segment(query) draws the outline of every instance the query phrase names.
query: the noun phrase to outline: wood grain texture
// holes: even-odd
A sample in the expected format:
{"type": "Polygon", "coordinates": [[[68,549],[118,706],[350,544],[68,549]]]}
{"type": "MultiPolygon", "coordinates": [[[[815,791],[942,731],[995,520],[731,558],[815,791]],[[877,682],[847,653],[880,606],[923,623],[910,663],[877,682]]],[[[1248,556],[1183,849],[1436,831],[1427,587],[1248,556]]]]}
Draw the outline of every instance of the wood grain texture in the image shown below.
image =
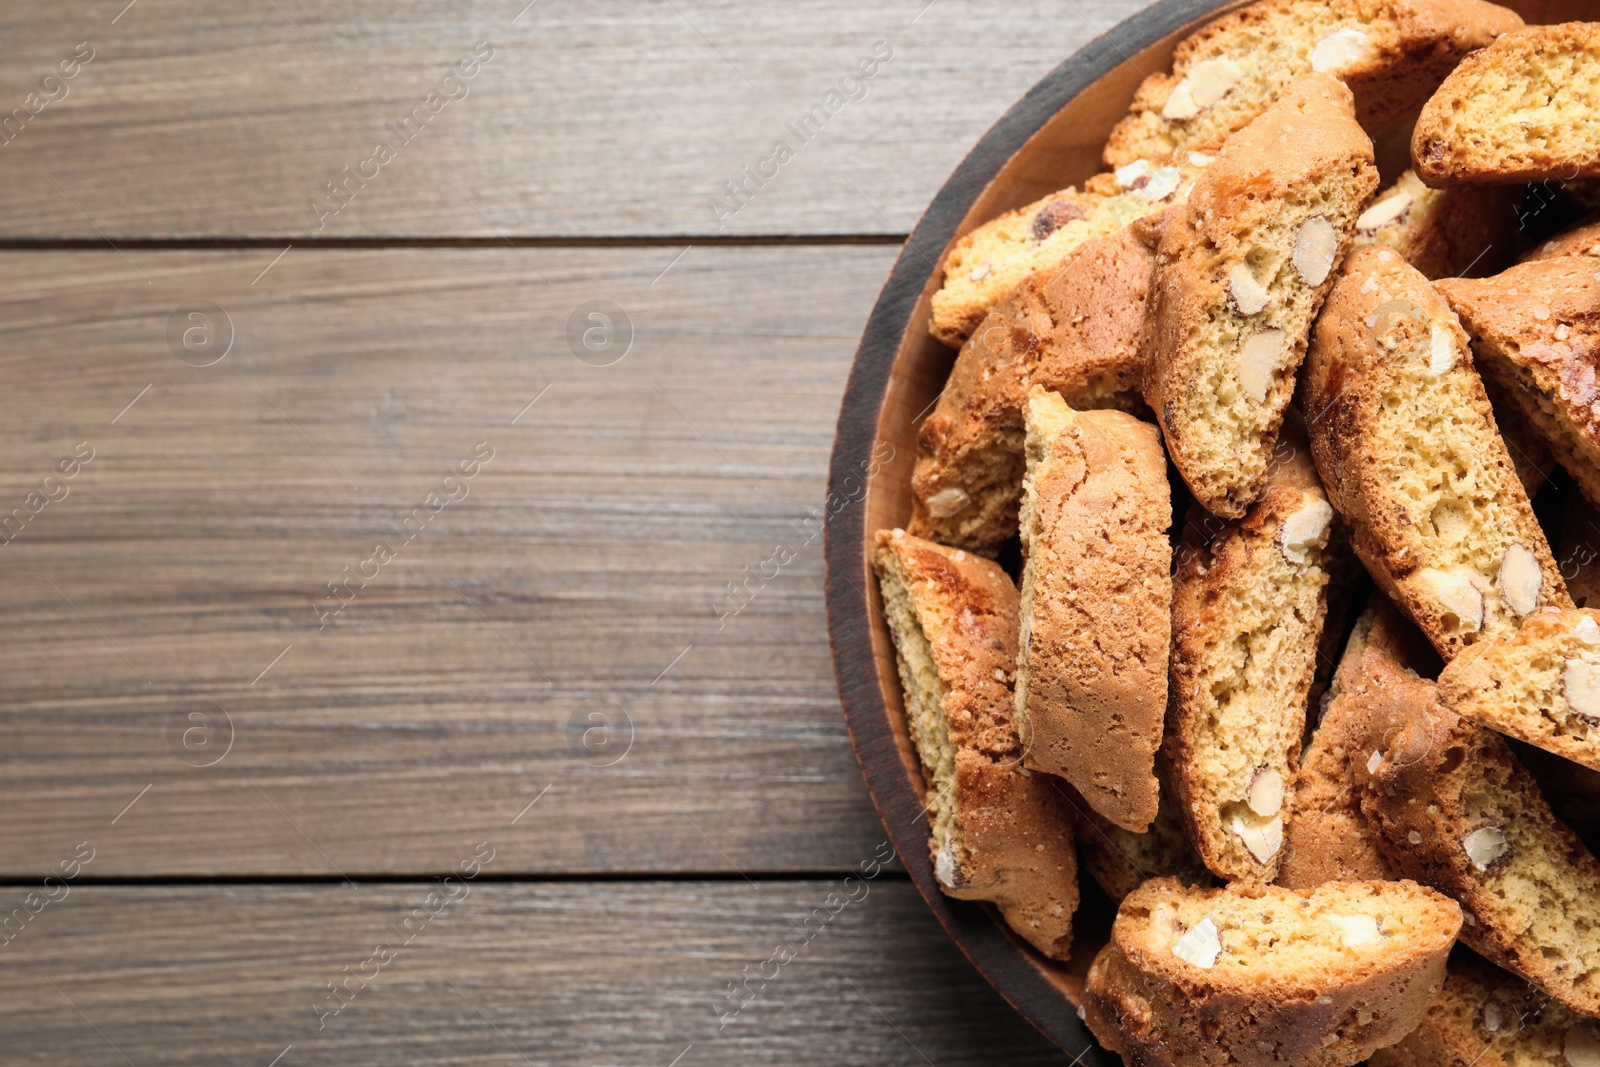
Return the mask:
{"type": "Polygon", "coordinates": [[[0,115],[26,109],[0,153],[0,238],[175,238],[425,236],[639,237],[652,235],[905,233],[977,136],[1044,73],[1141,5],[1134,0],[1023,1],[998,7],[973,0],[839,0],[781,5],[702,0],[535,3],[519,16],[526,0],[434,0],[397,6],[357,0],[326,4],[295,0],[221,8],[195,0],[142,0],[121,14],[126,0],[65,0],[59,4],[8,4],[0,12],[0,115]],[[494,56],[432,113],[409,144],[392,131],[479,42],[489,42],[494,56]],[[310,203],[371,155],[380,140],[396,150],[335,217],[321,219],[310,203]],[[774,155],[780,140],[793,152],[731,218],[711,209],[712,198],[774,155]],[[869,81],[828,102],[827,95],[882,40],[893,53],[869,81]],[[39,83],[87,41],[95,56],[71,79],[42,93],[39,83]],[[789,130],[813,105],[838,104],[816,134],[803,141],[789,130]]]}
{"type": "Polygon", "coordinates": [[[8,1065],[95,1065],[268,1064],[292,1045],[280,1065],[453,1064],[639,1064],[660,1067],[766,1062],[795,1064],[1068,1064],[979,979],[939,930],[910,884],[883,877],[825,922],[815,914],[842,885],[837,881],[538,886],[468,882],[407,944],[396,928],[428,896],[427,884],[364,886],[78,887],[36,916],[8,947],[0,978],[0,1026],[8,1065]],[[727,987],[748,969],[757,998],[719,1027],[719,1013],[733,1010],[727,987]],[[372,980],[348,983],[352,994],[337,1015],[321,1016],[331,1005],[326,983],[345,979],[345,967],[372,980]],[[767,962],[781,943],[799,954],[781,967],[767,962]],[[379,943],[396,950],[382,967],[366,963],[379,943]]]}
{"type": "Polygon", "coordinates": [[[773,247],[675,250],[294,250],[253,283],[273,252],[0,253],[1,374],[10,395],[0,430],[0,520],[11,516],[82,441],[95,455],[0,551],[0,806],[7,812],[0,875],[41,875],[77,840],[93,840],[97,876],[424,873],[449,867],[459,841],[499,834],[547,786],[550,791],[500,840],[502,870],[545,873],[841,870],[883,838],[847,740],[829,667],[817,519],[839,394],[860,325],[893,249],[773,247]],[[632,351],[612,367],[589,366],[568,350],[567,319],[592,299],[613,299],[633,321],[632,351]],[[166,337],[173,308],[197,299],[225,308],[235,339],[222,362],[201,369],[176,359],[166,337]],[[375,568],[378,575],[323,626],[329,583],[375,568]],[[494,451],[475,479],[448,484],[444,477],[482,442],[494,451]],[[750,577],[745,608],[722,621],[730,585],[750,577]],[[431,492],[466,497],[409,523],[431,492]],[[794,555],[768,582],[758,578],[779,545],[794,555]],[[396,558],[368,567],[380,541],[396,558]]]}

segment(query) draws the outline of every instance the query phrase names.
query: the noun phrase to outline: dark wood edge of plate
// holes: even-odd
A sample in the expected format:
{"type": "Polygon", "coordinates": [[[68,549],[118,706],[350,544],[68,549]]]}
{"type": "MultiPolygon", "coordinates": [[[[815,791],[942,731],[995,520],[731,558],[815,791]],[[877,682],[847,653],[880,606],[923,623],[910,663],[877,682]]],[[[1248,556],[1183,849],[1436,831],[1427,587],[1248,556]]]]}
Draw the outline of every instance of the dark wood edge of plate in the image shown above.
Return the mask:
{"type": "Polygon", "coordinates": [[[1008,931],[991,908],[950,899],[940,891],[929,859],[922,803],[897,745],[872,650],[868,584],[873,580],[867,556],[866,503],[859,472],[869,469],[891,369],[931,270],[975,201],[1031,136],[1074,97],[1142,49],[1228,5],[1229,0],[1161,0],[1085,46],[1042,79],[985,134],[942,187],[908,239],[883,288],[863,334],[844,393],[830,465],[824,542],[826,604],[836,679],[852,744],[891,843],[924,899],[961,950],[1003,997],[1048,1038],[1092,1067],[1116,1067],[1118,1058],[1098,1048],[1060,986],[1045,973],[1044,964],[1008,931]]]}

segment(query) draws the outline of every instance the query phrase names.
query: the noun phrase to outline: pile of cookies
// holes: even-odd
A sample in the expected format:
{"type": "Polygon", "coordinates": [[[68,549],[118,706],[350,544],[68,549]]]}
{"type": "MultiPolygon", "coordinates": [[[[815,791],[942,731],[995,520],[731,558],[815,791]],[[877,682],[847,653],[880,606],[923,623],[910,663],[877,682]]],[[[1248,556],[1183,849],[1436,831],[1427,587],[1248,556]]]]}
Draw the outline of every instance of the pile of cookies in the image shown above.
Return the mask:
{"type": "Polygon", "coordinates": [[[1600,882],[1600,865],[1569,823],[1595,817],[1600,765],[1600,538],[1600,222],[1580,222],[1600,201],[1600,23],[1537,27],[1484,0],[1265,0],[1216,20],[1177,46],[1172,71],[1149,76],[1104,149],[1105,173],[975,228],[945,253],[930,331],[960,351],[943,394],[919,429],[910,522],[876,534],[872,559],[901,674],[907,726],[924,768],[935,873],[949,895],[993,902],[1018,936],[1057,961],[1070,955],[1080,863],[1121,909],[1089,972],[1082,1014],[1099,1040],[1134,1065],[1600,1064],[1600,882]]]}

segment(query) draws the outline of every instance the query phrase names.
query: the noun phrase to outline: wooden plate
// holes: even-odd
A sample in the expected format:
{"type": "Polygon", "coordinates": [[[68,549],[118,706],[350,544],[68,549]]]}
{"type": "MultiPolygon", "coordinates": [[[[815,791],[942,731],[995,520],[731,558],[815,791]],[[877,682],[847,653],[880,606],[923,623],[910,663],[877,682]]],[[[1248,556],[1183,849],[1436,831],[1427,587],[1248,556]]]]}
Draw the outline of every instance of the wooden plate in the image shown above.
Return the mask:
{"type": "MultiPolygon", "coordinates": [[[[1011,933],[990,906],[950,899],[939,890],[928,853],[922,776],[905,724],[894,654],[868,559],[874,531],[904,526],[909,518],[916,428],[944,385],[956,354],[927,333],[931,297],[938,283],[936,265],[952,242],[982,222],[1099,172],[1101,147],[1147,73],[1168,69],[1175,43],[1202,24],[1246,0],[1162,0],[1094,41],[1052,71],[1003,116],[961,163],[921,218],[896,263],[864,331],[843,399],[830,469],[825,542],[827,607],[836,678],[855,751],[889,837],[916,886],[950,935],[996,989],[1043,1033],[1085,1064],[1115,1066],[1119,1059],[1097,1047],[1076,1014],[1087,966],[1107,937],[1112,909],[1087,877],[1071,963],[1048,961],[1011,933]]],[[[1501,0],[1531,23],[1583,18],[1587,0],[1501,0]]]]}

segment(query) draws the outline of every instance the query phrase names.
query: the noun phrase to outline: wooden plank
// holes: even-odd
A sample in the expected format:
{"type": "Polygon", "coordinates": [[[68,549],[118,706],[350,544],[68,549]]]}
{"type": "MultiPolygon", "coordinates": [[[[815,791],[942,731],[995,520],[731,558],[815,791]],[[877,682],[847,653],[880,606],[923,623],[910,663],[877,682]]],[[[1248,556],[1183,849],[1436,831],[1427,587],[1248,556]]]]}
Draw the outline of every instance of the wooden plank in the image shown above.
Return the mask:
{"type": "Polygon", "coordinates": [[[503,870],[531,872],[838,870],[881,838],[839,712],[827,649],[816,519],[840,392],[859,328],[894,249],[786,246],[713,249],[427,249],[270,252],[0,253],[1,377],[11,394],[0,440],[0,618],[0,805],[8,814],[0,875],[39,876],[71,842],[94,840],[98,876],[405,873],[447,869],[461,840],[496,836],[503,870]],[[632,318],[632,349],[615,366],[590,366],[568,348],[568,318],[595,299],[614,300],[632,318]],[[234,338],[225,359],[206,368],[179,361],[168,332],[202,328],[178,313],[199,300],[225,310],[234,338]],[[727,590],[759,572],[781,544],[794,555],[769,581],[750,578],[742,611],[727,590]],[[490,448],[494,456],[468,480],[449,471],[490,448]],[[76,477],[46,480],[64,458],[76,477]]]}
{"type": "Polygon", "coordinates": [[[287,0],[222,9],[192,0],[66,0],[0,8],[0,117],[20,108],[0,146],[0,238],[349,237],[410,236],[537,237],[907,232],[967,149],[1026,90],[1057,63],[1142,5],[1142,0],[1027,0],[998,7],[969,0],[841,0],[783,5],[714,0],[527,5],[525,0],[429,0],[397,6],[366,0],[287,0]],[[728,182],[746,181],[744,167],[776,175],[748,183],[748,203],[730,217],[710,206],[728,182]],[[881,42],[882,61],[869,80],[843,82],[849,95],[828,96],[881,42]],[[789,128],[819,104],[827,121],[803,139],[789,128]],[[345,183],[344,199],[312,208],[331,182],[345,183]],[[409,130],[394,131],[433,92],[440,93],[409,130]],[[475,76],[444,85],[446,74],[464,60],[475,76]],[[379,142],[391,147],[393,160],[373,156],[379,142]]]}
{"type": "MultiPolygon", "coordinates": [[[[404,923],[430,894],[429,884],[340,886],[74,887],[31,919],[9,945],[0,978],[0,1021],[8,1064],[190,1064],[373,1065],[400,1062],[466,1064],[679,1064],[686,1067],[758,1062],[922,1064],[1068,1064],[988,988],[943,935],[909,884],[884,878],[850,887],[859,902],[840,905],[841,882],[542,885],[464,882],[443,891],[456,898],[404,923]],[[748,975],[752,999],[738,1012],[727,987],[748,975]],[[327,983],[345,981],[352,972],[344,998],[331,1000],[327,983]],[[781,944],[796,955],[782,966],[769,962],[781,944]]],[[[3,890],[4,907],[22,906],[22,889],[3,890]]],[[[462,842],[460,859],[472,857],[475,845],[462,842]]]]}

